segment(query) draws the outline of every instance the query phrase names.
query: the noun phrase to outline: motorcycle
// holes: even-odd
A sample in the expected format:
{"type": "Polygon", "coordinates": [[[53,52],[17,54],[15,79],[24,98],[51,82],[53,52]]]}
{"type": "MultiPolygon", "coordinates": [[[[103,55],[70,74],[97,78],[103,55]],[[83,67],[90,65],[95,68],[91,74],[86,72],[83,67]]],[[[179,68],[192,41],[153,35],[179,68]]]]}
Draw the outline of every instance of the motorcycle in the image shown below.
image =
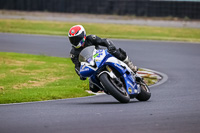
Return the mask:
{"type": "Polygon", "coordinates": [[[119,60],[110,54],[107,49],[96,49],[95,46],[89,46],[82,50],[80,54],[79,55],[79,60],[81,64],[80,71],[80,75],[84,77],[89,77],[90,82],[106,93],[106,94],[111,95],[120,102],[123,103],[128,103],[131,99],[135,98],[140,101],[146,101],[150,99],[151,95],[150,89],[149,88],[143,80],[143,78],[138,75],[139,74],[133,72],[125,63],[119,60]]]}

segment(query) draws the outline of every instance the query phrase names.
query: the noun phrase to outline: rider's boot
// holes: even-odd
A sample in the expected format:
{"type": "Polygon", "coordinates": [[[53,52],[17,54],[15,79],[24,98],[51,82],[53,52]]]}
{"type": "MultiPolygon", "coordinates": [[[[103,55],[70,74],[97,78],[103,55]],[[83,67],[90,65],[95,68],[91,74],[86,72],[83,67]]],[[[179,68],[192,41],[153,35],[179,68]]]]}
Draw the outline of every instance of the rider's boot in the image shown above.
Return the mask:
{"type": "Polygon", "coordinates": [[[137,66],[133,65],[132,61],[130,60],[128,56],[127,56],[125,60],[123,62],[127,64],[130,69],[131,69],[135,74],[138,70],[137,66]]]}

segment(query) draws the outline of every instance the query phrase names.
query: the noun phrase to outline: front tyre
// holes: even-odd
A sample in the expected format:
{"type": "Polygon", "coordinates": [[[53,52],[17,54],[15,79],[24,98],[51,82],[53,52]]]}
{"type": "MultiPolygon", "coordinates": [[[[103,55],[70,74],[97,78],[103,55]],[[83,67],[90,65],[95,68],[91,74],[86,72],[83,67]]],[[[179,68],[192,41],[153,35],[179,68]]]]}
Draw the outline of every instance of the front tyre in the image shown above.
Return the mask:
{"type": "Polygon", "coordinates": [[[143,80],[141,80],[139,84],[141,89],[141,92],[137,95],[136,99],[138,99],[140,101],[146,101],[150,99],[151,95],[150,89],[149,88],[143,80]]]}
{"type": "Polygon", "coordinates": [[[128,103],[130,100],[130,98],[128,94],[124,88],[125,87],[118,87],[115,83],[111,77],[109,77],[107,73],[103,73],[99,78],[101,82],[107,91],[116,99],[120,102],[123,103],[128,103]]]}

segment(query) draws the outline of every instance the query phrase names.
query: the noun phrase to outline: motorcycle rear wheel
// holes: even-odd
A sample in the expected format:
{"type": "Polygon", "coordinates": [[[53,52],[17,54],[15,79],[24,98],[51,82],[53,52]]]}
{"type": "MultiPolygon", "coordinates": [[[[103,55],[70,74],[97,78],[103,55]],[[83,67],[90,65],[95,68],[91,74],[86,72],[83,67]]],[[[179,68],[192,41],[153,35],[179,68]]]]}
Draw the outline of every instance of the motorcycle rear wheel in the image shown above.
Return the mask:
{"type": "Polygon", "coordinates": [[[101,78],[99,78],[101,82],[107,91],[116,99],[120,102],[123,103],[128,103],[130,101],[130,97],[129,95],[124,88],[120,88],[120,89],[124,89],[124,93],[115,87],[118,87],[110,80],[112,80],[107,73],[103,73],[100,77],[101,78]]]}
{"type": "Polygon", "coordinates": [[[140,84],[141,92],[137,95],[136,99],[138,99],[140,101],[146,101],[150,99],[151,95],[150,89],[149,88],[143,80],[141,80],[139,84],[140,84]]]}

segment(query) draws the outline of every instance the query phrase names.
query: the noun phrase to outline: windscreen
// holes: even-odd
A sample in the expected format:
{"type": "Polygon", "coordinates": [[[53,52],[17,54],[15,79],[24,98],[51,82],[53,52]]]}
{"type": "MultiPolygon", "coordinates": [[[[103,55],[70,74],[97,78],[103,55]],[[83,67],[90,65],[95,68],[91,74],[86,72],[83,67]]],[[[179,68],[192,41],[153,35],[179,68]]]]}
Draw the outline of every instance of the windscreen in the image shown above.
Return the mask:
{"type": "Polygon", "coordinates": [[[91,62],[88,60],[92,60],[93,54],[93,52],[95,48],[95,46],[90,46],[85,48],[84,48],[79,55],[79,62],[91,62]]]}

